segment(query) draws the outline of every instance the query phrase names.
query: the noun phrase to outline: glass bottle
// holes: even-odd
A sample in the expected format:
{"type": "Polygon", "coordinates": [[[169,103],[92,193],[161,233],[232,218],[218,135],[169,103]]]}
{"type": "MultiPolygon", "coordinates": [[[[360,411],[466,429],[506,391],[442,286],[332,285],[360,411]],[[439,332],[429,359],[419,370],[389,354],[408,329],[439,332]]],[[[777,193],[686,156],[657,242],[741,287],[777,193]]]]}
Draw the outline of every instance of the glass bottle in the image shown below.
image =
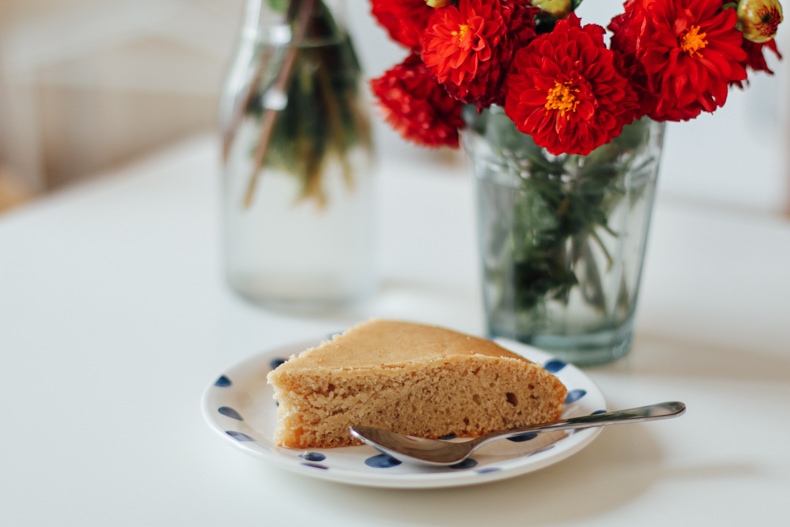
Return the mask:
{"type": "Polygon", "coordinates": [[[243,26],[221,99],[224,266],[230,286],[242,296],[262,305],[299,308],[326,307],[365,297],[375,287],[375,207],[371,130],[361,68],[344,21],[343,1],[317,0],[247,0],[243,26]]]}

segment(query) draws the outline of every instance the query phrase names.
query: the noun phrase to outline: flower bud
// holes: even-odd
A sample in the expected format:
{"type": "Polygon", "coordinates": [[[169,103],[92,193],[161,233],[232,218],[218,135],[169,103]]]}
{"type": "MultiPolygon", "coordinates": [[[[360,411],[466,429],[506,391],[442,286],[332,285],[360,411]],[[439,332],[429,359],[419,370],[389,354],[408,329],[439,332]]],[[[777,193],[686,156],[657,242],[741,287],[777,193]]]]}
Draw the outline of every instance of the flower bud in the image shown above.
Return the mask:
{"type": "Polygon", "coordinates": [[[771,40],[775,36],[778,25],[783,21],[782,6],[778,0],[740,0],[737,9],[739,27],[746,39],[756,43],[763,43],[771,40]]]}
{"type": "Polygon", "coordinates": [[[581,0],[532,0],[532,5],[538,8],[542,11],[558,19],[564,18],[572,12],[581,2],[581,0]]]}

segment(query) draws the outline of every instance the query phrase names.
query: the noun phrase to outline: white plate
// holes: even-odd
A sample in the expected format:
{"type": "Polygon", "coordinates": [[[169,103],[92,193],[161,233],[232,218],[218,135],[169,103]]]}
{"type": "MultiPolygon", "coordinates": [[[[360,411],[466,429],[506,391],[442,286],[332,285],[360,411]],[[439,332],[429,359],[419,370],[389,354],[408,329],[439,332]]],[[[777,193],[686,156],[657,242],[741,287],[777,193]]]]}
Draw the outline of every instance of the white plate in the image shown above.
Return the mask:
{"type": "MultiPolygon", "coordinates": [[[[276,422],[276,407],[272,389],[266,382],[266,374],[291,355],[318,344],[321,338],[310,341],[292,344],[260,353],[226,370],[205,392],[203,399],[203,414],[210,427],[231,445],[247,453],[294,472],[321,479],[364,486],[392,488],[435,488],[479,484],[507,478],[538,470],[565,459],[591,443],[600,432],[600,427],[572,432],[545,433],[521,442],[502,440],[480,448],[468,462],[455,467],[424,467],[399,463],[368,446],[347,447],[304,451],[275,446],[272,438],[276,422]]],[[[549,369],[567,386],[568,392],[563,417],[570,417],[605,411],[606,405],[602,393],[582,371],[534,348],[508,340],[496,340],[499,344],[549,369]]]]}

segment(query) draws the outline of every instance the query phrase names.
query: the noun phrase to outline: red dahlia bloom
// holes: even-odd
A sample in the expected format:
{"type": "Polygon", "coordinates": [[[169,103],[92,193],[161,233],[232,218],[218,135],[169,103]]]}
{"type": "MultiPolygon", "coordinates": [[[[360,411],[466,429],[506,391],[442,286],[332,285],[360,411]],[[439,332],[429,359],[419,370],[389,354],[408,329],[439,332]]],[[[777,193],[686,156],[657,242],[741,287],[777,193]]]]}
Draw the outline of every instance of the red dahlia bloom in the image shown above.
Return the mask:
{"type": "Polygon", "coordinates": [[[653,119],[677,121],[694,118],[703,111],[711,112],[725,103],[729,85],[745,80],[747,75],[742,63],[748,58],[742,48],[742,35],[736,27],[737,15],[733,8],[722,8],[722,0],[674,0],[661,2],[654,0],[626,0],[624,14],[615,18],[610,26],[614,32],[612,48],[625,56],[623,60],[636,85],[640,83],[639,76],[643,74],[645,90],[643,100],[655,97],[649,104],[649,114],[653,119]]]}
{"type": "Polygon", "coordinates": [[[460,0],[458,7],[451,5],[437,10],[429,21],[423,42],[423,61],[440,83],[461,86],[469,83],[480,71],[481,64],[490,61],[493,55],[493,48],[501,39],[504,23],[498,8],[498,1],[486,2],[482,0],[460,0]]]}
{"type": "Polygon", "coordinates": [[[507,66],[509,66],[515,51],[525,46],[537,36],[536,29],[535,17],[541,10],[531,6],[530,1],[516,0],[500,0],[503,18],[507,27],[508,47],[511,55],[507,60],[507,66]]]}
{"type": "Polygon", "coordinates": [[[531,135],[536,144],[556,155],[565,153],[587,155],[595,148],[608,142],[619,134],[623,126],[633,120],[637,99],[627,80],[616,69],[613,53],[605,47],[602,27],[591,24],[582,27],[578,17],[572,13],[567,19],[558,21],[553,31],[540,36],[516,53],[506,84],[507,91],[505,111],[521,132],[531,135]]]}
{"type": "Polygon", "coordinates": [[[450,5],[436,10],[428,23],[422,43],[422,59],[431,72],[452,96],[464,102],[483,108],[495,103],[503,103],[502,83],[516,49],[525,45],[535,37],[534,10],[528,3],[517,0],[459,0],[458,5],[450,5]]]}
{"type": "Polygon", "coordinates": [[[389,70],[381,78],[371,80],[372,92],[377,98],[385,120],[405,138],[422,146],[435,147],[442,146],[459,147],[458,129],[463,127],[464,123],[461,117],[462,103],[450,97],[430,73],[417,55],[413,53],[402,63],[389,70]]]}
{"type": "Polygon", "coordinates": [[[371,0],[371,12],[374,17],[388,32],[393,40],[413,50],[420,49],[422,34],[434,9],[427,5],[425,0],[371,0]]]}
{"type": "Polygon", "coordinates": [[[627,0],[625,4],[625,11],[612,19],[608,27],[612,32],[611,48],[614,52],[619,69],[629,80],[639,99],[640,107],[636,118],[649,114],[657,103],[657,95],[650,91],[644,67],[637,59],[637,43],[645,23],[645,10],[637,7],[638,0],[627,0]]]}

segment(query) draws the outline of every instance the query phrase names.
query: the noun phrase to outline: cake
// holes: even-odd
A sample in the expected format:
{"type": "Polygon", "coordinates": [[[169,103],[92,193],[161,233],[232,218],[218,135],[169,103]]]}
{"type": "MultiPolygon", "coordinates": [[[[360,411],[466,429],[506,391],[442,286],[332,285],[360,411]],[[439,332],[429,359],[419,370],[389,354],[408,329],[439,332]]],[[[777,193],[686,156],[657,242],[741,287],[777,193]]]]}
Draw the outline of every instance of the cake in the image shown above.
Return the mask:
{"type": "Polygon", "coordinates": [[[542,367],[488,340],[439,327],[400,321],[376,319],[362,323],[319,345],[291,358],[269,373],[267,379],[274,389],[274,396],[278,404],[275,442],[280,446],[295,448],[325,448],[360,444],[349,434],[348,427],[355,424],[384,428],[420,437],[437,438],[446,436],[475,437],[489,432],[559,419],[567,390],[556,377],[542,367]]]}

